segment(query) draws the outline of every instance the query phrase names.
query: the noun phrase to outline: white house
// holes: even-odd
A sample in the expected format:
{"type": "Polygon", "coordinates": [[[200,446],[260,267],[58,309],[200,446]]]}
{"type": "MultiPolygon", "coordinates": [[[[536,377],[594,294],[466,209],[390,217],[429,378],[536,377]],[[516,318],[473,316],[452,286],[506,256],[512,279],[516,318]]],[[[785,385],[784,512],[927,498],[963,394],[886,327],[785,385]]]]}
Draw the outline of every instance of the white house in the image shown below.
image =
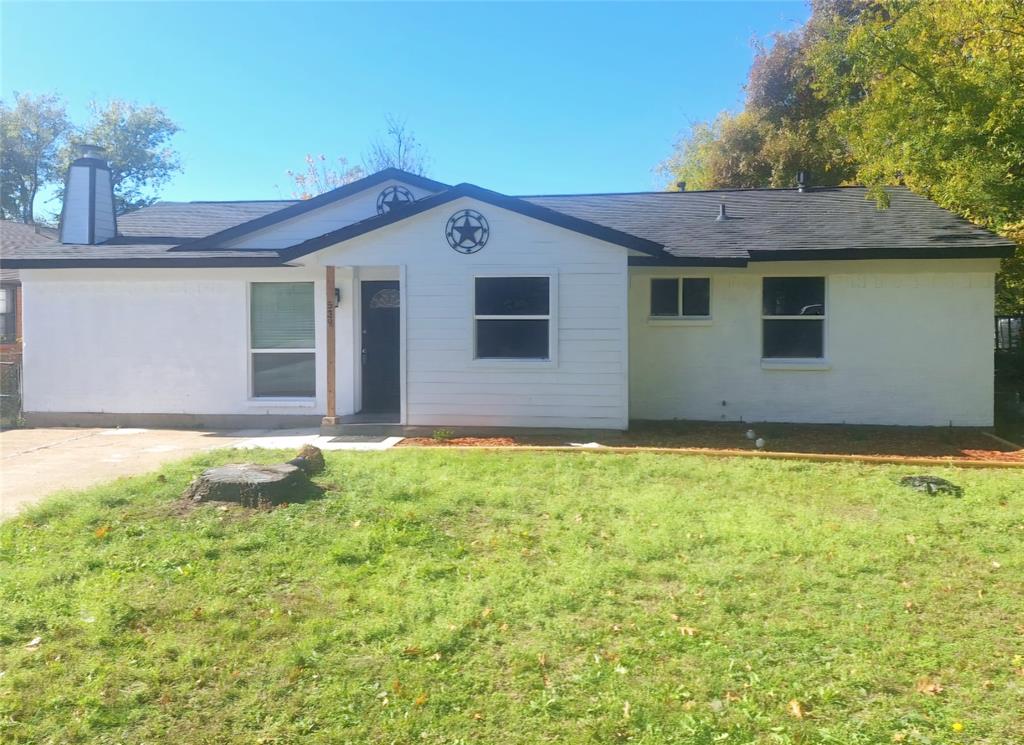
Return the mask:
{"type": "Polygon", "coordinates": [[[7,251],[4,265],[21,270],[24,295],[25,417],[37,424],[260,426],[319,423],[330,432],[356,421],[412,426],[625,429],[631,420],[681,419],[979,426],[992,424],[993,402],[992,322],[994,273],[1013,245],[901,187],[888,190],[891,206],[881,211],[860,187],[511,197],[468,184],[451,186],[397,170],[383,171],[310,200],[164,203],[114,217],[106,163],[93,152],[74,162],[68,181],[59,242],[7,251]]]}

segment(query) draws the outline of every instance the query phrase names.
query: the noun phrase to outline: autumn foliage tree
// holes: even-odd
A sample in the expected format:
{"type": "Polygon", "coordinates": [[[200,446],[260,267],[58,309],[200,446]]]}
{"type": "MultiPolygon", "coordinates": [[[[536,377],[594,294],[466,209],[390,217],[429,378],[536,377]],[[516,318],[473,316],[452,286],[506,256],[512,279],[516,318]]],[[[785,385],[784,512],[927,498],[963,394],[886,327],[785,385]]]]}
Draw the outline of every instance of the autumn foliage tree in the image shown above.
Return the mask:
{"type": "Polygon", "coordinates": [[[428,158],[425,149],[405,121],[389,114],[385,119],[385,132],[371,143],[370,150],[363,158],[363,165],[350,165],[348,158],[340,157],[331,162],[324,154],[316,156],[307,153],[303,170],[286,172],[293,197],[297,199],[308,199],[387,168],[395,168],[419,175],[425,175],[428,158]]]}
{"type": "MultiPolygon", "coordinates": [[[[963,216],[1022,243],[1024,233],[1024,1],[1007,0],[813,0],[810,20],[802,27],[758,44],[747,82],[745,108],[739,113],[724,112],[712,123],[698,123],[681,137],[673,154],[659,168],[673,182],[683,180],[693,189],[792,185],[798,170],[809,170],[816,185],[863,183],[884,208],[884,185],[903,184],[963,216]]],[[[1024,251],[1005,261],[998,283],[998,308],[1004,312],[1024,312],[1024,251]]]]}

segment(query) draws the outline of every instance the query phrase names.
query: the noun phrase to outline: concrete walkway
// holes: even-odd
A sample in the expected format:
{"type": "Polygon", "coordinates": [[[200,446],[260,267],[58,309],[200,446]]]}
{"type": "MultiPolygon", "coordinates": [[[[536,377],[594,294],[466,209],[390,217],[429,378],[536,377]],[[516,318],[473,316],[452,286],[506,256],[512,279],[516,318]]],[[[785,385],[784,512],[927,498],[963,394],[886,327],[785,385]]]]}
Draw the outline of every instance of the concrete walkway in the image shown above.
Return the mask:
{"type": "Polygon", "coordinates": [[[57,491],[84,488],[122,476],[140,474],[159,468],[162,464],[216,448],[265,448],[297,450],[304,444],[313,444],[324,450],[381,450],[392,446],[402,438],[388,438],[381,442],[335,442],[312,431],[298,430],[272,430],[221,432],[181,430],[134,429],[40,428],[36,429],[14,429],[0,432],[0,518],[7,517],[57,491]]]}

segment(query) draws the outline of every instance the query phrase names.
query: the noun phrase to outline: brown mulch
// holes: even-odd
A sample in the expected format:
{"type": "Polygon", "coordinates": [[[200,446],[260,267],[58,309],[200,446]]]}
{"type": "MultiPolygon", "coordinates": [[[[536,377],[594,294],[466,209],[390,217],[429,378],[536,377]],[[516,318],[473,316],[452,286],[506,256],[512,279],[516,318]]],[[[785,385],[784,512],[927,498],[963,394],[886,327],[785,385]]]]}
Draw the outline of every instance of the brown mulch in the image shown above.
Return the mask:
{"type": "Polygon", "coordinates": [[[447,439],[406,438],[399,447],[433,446],[494,447],[535,446],[558,446],[595,441],[608,447],[646,447],[724,450],[756,450],[754,442],[745,438],[747,430],[752,429],[766,441],[765,451],[835,455],[858,455],[892,457],[957,458],[978,461],[1024,461],[1024,449],[1003,444],[974,428],[909,427],[842,425],[758,424],[727,422],[636,423],[629,432],[610,435],[594,435],[587,433],[564,436],[547,435],[529,436],[459,437],[447,439]]]}

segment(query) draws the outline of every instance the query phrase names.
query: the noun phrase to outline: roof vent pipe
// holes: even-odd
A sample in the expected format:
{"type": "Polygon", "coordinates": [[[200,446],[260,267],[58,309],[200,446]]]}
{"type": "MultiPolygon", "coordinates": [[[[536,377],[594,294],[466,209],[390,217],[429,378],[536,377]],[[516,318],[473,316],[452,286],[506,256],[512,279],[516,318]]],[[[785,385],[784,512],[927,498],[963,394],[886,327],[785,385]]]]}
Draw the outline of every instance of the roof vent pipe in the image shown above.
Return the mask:
{"type": "Polygon", "coordinates": [[[719,211],[718,215],[715,219],[716,222],[723,222],[729,219],[726,213],[726,207],[724,202],[719,205],[719,211]]]}
{"type": "Polygon", "coordinates": [[[676,185],[679,192],[680,191],[686,191],[686,187],[687,183],[686,181],[678,181],[676,185]]]}
{"type": "Polygon", "coordinates": [[[807,172],[803,170],[800,170],[797,175],[798,192],[803,193],[806,191],[808,183],[807,172]]]}

